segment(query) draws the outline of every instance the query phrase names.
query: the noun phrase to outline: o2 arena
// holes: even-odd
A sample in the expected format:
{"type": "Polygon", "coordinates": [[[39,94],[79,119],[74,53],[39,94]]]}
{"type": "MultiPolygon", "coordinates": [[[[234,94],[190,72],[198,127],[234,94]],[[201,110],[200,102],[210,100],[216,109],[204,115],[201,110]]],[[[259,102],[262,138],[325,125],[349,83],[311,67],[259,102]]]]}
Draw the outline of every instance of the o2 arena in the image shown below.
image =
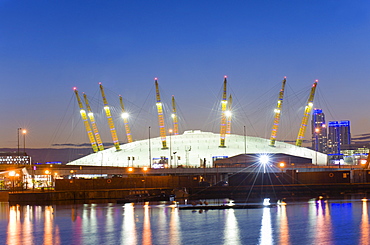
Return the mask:
{"type": "Polygon", "coordinates": [[[226,83],[228,82],[224,77],[223,92],[221,103],[221,114],[220,133],[205,132],[198,130],[191,130],[179,135],[176,107],[174,97],[172,97],[172,127],[168,136],[164,123],[164,115],[157,80],[155,78],[156,92],[156,103],[160,133],[160,137],[152,138],[143,140],[133,141],[128,120],[121,97],[122,116],[128,141],[126,144],[119,144],[114,124],[102,84],[99,85],[104,104],[104,108],[114,145],[114,147],[104,150],[96,125],[93,113],[84,93],[85,107],[79,96],[77,89],[74,89],[80,109],[80,113],[94,153],[68,163],[68,165],[103,166],[128,167],[172,168],[181,167],[213,167],[216,160],[231,158],[240,155],[249,155],[255,158],[251,163],[260,161],[259,156],[269,156],[272,161],[274,155],[284,155],[293,159],[302,159],[307,163],[312,163],[318,165],[327,165],[327,155],[301,146],[308,121],[313,105],[314,94],[317,84],[317,80],[313,84],[304,113],[301,125],[295,145],[277,141],[276,140],[283,100],[286,77],[282,82],[282,88],[279,93],[277,105],[274,111],[275,115],[270,139],[241,135],[230,134],[231,120],[232,98],[227,96],[226,83]]]}

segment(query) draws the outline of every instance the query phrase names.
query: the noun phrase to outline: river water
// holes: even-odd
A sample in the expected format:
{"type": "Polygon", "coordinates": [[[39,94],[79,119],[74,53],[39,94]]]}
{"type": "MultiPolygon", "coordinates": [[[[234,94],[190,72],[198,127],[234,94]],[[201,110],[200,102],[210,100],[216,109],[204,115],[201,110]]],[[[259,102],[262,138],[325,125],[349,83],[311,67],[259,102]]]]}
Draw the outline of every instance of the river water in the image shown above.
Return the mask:
{"type": "Polygon", "coordinates": [[[153,244],[259,244],[370,244],[369,201],[357,201],[349,202],[339,201],[290,203],[284,206],[278,206],[273,208],[212,210],[205,211],[193,210],[180,210],[170,205],[116,204],[112,203],[38,206],[13,206],[6,203],[0,203],[0,244],[119,244],[142,244],[146,245],[153,244]]]}

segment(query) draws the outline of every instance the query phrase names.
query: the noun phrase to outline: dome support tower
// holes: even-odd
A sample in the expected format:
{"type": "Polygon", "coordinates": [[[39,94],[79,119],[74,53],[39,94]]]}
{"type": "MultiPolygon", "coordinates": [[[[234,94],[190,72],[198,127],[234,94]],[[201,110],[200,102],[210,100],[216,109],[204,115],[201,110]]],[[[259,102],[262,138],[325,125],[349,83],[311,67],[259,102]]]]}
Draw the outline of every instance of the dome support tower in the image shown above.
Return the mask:
{"type": "Polygon", "coordinates": [[[318,80],[316,80],[312,86],[309,98],[308,99],[307,105],[306,105],[300,128],[296,142],[296,146],[302,146],[303,138],[304,140],[305,131],[310,114],[313,107],[313,103],[315,92],[317,86],[318,80]]]}
{"type": "Polygon", "coordinates": [[[225,144],[226,127],[227,121],[226,117],[227,99],[227,76],[225,76],[224,79],[223,90],[223,94],[221,104],[221,112],[222,112],[221,116],[220,135],[220,143],[219,147],[222,148],[226,147],[225,144]]]}
{"type": "Polygon", "coordinates": [[[87,133],[94,152],[98,152],[98,149],[95,138],[92,132],[89,121],[88,120],[86,112],[84,108],[81,100],[77,90],[75,87],[74,90],[80,110],[81,117],[84,123],[85,127],[87,133]]]}
{"type": "Polygon", "coordinates": [[[282,106],[285,88],[286,81],[286,77],[285,76],[282,82],[282,87],[279,93],[279,97],[278,100],[277,105],[274,111],[275,112],[274,121],[271,134],[270,141],[270,146],[275,146],[276,138],[280,120],[282,106]]]}
{"type": "Polygon", "coordinates": [[[158,114],[158,118],[160,130],[160,135],[162,143],[162,149],[168,149],[166,142],[166,131],[164,123],[163,110],[160,95],[157,78],[155,78],[156,96],[156,103],[158,114]]]}
{"type": "Polygon", "coordinates": [[[111,134],[114,145],[117,151],[121,150],[120,149],[120,147],[116,131],[113,120],[111,114],[109,106],[105,96],[104,89],[101,83],[100,84],[100,89],[104,105],[104,109],[106,114],[107,119],[111,134]]]}
{"type": "Polygon", "coordinates": [[[131,133],[130,128],[128,122],[128,116],[129,116],[127,112],[125,112],[124,105],[123,101],[122,96],[119,96],[120,103],[122,111],[122,116],[124,123],[126,133],[128,142],[129,143],[133,142],[131,133]]]}

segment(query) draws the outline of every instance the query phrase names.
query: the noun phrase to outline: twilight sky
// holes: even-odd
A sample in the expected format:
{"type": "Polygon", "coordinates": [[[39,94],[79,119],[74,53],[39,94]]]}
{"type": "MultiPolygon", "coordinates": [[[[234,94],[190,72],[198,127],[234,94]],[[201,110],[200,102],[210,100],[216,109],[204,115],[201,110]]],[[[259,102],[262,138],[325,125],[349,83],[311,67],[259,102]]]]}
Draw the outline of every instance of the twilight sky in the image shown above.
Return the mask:
{"type": "MultiPolygon", "coordinates": [[[[29,132],[26,139],[27,147],[52,147],[56,145],[71,145],[88,143],[72,88],[76,86],[81,94],[86,93],[96,115],[99,129],[104,142],[112,142],[103,110],[98,83],[103,82],[121,143],[126,141],[122,121],[119,116],[120,109],[118,95],[123,95],[126,108],[131,114],[130,121],[134,139],[147,138],[149,125],[153,137],[159,135],[155,104],[154,77],[158,77],[166,118],[170,118],[171,95],[175,96],[180,112],[180,131],[192,129],[219,132],[221,89],[224,75],[228,75],[228,90],[234,98],[234,121],[231,132],[241,134],[245,125],[248,135],[269,138],[273,117],[273,112],[283,77],[287,75],[287,88],[278,140],[295,140],[311,86],[315,79],[319,80],[314,106],[324,110],[327,120],[351,120],[353,136],[370,133],[369,93],[370,89],[370,1],[163,1],[52,1],[0,0],[0,74],[1,92],[0,147],[17,147],[17,128],[26,128],[29,132]]],[[[308,126],[306,139],[310,139],[308,126]]]]}

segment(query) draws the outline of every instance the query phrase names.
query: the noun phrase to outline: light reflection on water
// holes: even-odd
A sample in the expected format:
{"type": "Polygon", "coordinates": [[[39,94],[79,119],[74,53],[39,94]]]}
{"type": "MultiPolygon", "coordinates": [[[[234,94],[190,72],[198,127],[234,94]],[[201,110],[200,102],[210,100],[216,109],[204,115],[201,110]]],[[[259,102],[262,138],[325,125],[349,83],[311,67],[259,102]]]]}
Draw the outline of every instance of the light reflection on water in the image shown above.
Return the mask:
{"type": "Polygon", "coordinates": [[[286,205],[279,205],[278,207],[278,211],[277,216],[278,224],[280,235],[279,234],[280,244],[286,244],[286,245],[290,244],[289,235],[289,229],[287,216],[286,205]]]}
{"type": "Polygon", "coordinates": [[[370,244],[370,230],[369,221],[368,206],[367,202],[364,200],[362,204],[362,215],[360,231],[361,230],[360,244],[370,244]]]}
{"type": "Polygon", "coordinates": [[[235,210],[231,209],[227,209],[229,210],[225,210],[224,215],[225,213],[225,220],[224,239],[224,243],[225,245],[232,244],[241,244],[240,239],[238,226],[238,222],[235,216],[235,210]]]}
{"type": "Polygon", "coordinates": [[[141,244],[145,245],[158,244],[274,244],[369,244],[370,236],[369,213],[369,201],[347,203],[341,202],[335,203],[317,202],[290,204],[273,208],[251,209],[237,209],[200,211],[182,210],[167,205],[99,204],[34,206],[11,206],[7,203],[0,203],[0,226],[3,231],[0,235],[0,243],[15,244],[141,244]]]}

